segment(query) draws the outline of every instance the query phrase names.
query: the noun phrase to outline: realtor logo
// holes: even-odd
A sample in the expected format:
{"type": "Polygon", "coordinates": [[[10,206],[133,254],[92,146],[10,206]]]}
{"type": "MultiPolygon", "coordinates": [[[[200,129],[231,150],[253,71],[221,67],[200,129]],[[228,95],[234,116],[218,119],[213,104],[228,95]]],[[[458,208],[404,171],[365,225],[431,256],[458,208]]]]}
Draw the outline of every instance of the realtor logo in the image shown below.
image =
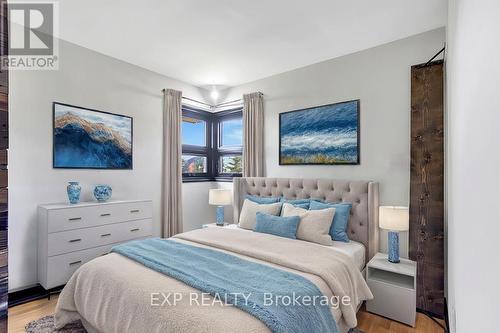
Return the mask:
{"type": "MultiPolygon", "coordinates": [[[[53,70],[58,69],[58,23],[58,19],[57,15],[58,3],[54,1],[7,1],[2,1],[2,16],[8,14],[8,34],[5,33],[5,25],[2,23],[2,30],[1,39],[8,35],[8,55],[2,54],[1,65],[2,69],[43,70],[53,70]]],[[[6,41],[1,41],[5,45],[6,41]]]]}

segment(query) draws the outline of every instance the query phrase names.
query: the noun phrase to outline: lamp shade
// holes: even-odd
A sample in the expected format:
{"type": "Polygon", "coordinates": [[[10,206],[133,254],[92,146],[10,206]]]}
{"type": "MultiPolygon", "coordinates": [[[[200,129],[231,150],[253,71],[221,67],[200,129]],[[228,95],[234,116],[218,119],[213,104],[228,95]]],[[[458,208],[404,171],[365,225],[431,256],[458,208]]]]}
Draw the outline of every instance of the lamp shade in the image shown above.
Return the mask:
{"type": "Polygon", "coordinates": [[[409,211],[408,207],[386,206],[381,206],[379,209],[379,224],[380,228],[388,230],[397,231],[407,231],[409,228],[409,211]]]}
{"type": "Polygon", "coordinates": [[[232,195],[231,190],[225,189],[210,189],[209,192],[209,204],[212,205],[219,205],[217,206],[230,205],[232,202],[232,195]]]}

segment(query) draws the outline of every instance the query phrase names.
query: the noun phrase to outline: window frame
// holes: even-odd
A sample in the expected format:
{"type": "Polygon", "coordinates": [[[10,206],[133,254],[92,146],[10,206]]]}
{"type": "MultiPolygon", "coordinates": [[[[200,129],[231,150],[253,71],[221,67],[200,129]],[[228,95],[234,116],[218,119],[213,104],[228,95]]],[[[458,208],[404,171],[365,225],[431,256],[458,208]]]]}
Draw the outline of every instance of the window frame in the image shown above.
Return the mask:
{"type": "Polygon", "coordinates": [[[182,155],[202,156],[207,158],[207,173],[182,173],[183,181],[208,181],[212,172],[212,167],[210,161],[211,148],[212,128],[212,121],[209,115],[207,115],[204,111],[182,105],[182,116],[184,119],[184,116],[193,118],[201,120],[205,122],[205,146],[198,146],[194,145],[182,144],[182,155]]]}
{"type": "Polygon", "coordinates": [[[202,156],[207,158],[207,173],[182,173],[183,182],[225,181],[231,182],[234,177],[241,177],[242,173],[223,173],[218,171],[221,166],[221,157],[226,156],[233,156],[235,155],[242,156],[242,147],[222,147],[222,122],[228,120],[242,118],[242,107],[214,113],[194,108],[186,105],[182,105],[182,116],[184,116],[205,121],[206,147],[192,145],[182,144],[182,155],[187,155],[202,156]]]}
{"type": "Polygon", "coordinates": [[[216,163],[216,177],[215,175],[217,181],[232,181],[232,177],[240,177],[243,175],[240,173],[223,173],[221,169],[222,165],[221,159],[225,156],[242,156],[243,150],[243,137],[242,140],[242,146],[233,146],[223,147],[222,144],[223,126],[223,122],[226,121],[236,119],[242,119],[242,108],[238,108],[219,112],[216,117],[216,123],[214,127],[216,130],[214,134],[214,141],[216,144],[216,156],[214,156],[216,163]]]}

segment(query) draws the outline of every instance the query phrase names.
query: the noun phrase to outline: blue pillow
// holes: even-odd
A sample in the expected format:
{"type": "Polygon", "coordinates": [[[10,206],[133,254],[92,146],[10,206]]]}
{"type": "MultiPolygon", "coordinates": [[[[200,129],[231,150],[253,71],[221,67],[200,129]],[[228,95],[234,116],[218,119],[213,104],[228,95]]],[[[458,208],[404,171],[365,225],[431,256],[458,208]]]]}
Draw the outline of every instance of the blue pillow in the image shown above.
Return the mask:
{"type": "Polygon", "coordinates": [[[282,197],[264,197],[249,195],[247,195],[246,198],[253,202],[260,204],[270,204],[280,202],[281,198],[282,197]]]}
{"type": "Polygon", "coordinates": [[[292,203],[293,206],[296,207],[308,210],[310,206],[310,204],[308,203],[292,203]]]}
{"type": "Polygon", "coordinates": [[[329,233],[334,241],[350,242],[346,231],[348,225],[352,203],[339,203],[333,204],[323,203],[318,201],[312,200],[310,204],[310,210],[318,210],[330,208],[335,208],[335,212],[332,224],[329,233]]]}
{"type": "Polygon", "coordinates": [[[296,239],[296,234],[298,226],[300,221],[300,217],[298,216],[283,217],[266,214],[261,212],[256,212],[256,224],[254,228],[254,232],[265,233],[287,238],[296,239]]]}
{"type": "Polygon", "coordinates": [[[281,202],[286,203],[292,204],[292,205],[300,208],[309,209],[309,204],[310,206],[311,199],[285,199],[283,196],[281,199],[281,202]]]}

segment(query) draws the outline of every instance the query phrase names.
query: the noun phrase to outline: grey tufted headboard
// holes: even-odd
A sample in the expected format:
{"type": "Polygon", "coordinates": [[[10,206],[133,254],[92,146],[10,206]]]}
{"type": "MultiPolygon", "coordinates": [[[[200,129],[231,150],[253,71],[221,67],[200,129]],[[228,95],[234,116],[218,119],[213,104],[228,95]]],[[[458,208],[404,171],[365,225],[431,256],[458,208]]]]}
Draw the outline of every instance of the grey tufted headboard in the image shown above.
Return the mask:
{"type": "Polygon", "coordinates": [[[379,244],[378,225],[378,208],[379,204],[378,191],[378,183],[367,181],[356,181],[325,179],[274,178],[233,178],[233,195],[234,223],[238,223],[241,208],[246,195],[271,196],[283,196],[288,199],[314,198],[324,200],[328,202],[349,202],[353,205],[347,231],[349,238],[365,245],[366,249],[365,259],[367,263],[378,251],[379,244]]]}

